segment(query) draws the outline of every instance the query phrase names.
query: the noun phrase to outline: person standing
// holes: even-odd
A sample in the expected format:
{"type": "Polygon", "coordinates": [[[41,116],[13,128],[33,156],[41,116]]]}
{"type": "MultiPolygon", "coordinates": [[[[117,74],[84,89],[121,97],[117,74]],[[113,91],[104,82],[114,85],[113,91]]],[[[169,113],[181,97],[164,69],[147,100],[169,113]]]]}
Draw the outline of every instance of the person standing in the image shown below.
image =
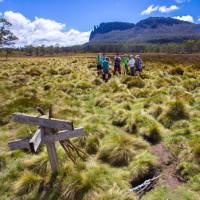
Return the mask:
{"type": "Polygon", "coordinates": [[[129,59],[127,54],[125,54],[122,60],[122,62],[124,66],[124,71],[125,75],[129,73],[128,64],[129,66],[129,59]]]}
{"type": "Polygon", "coordinates": [[[99,53],[96,58],[97,64],[97,73],[99,77],[102,73],[102,60],[103,58],[100,53],[99,53]]]}
{"type": "Polygon", "coordinates": [[[120,75],[121,73],[121,56],[120,58],[119,54],[117,54],[114,59],[114,75],[118,72],[120,75]]]}
{"type": "Polygon", "coordinates": [[[110,59],[108,57],[104,57],[106,58],[104,59],[102,67],[103,67],[103,79],[106,83],[110,78],[110,72],[109,74],[110,66],[110,59]]]}
{"type": "Polygon", "coordinates": [[[135,59],[136,57],[135,62],[136,68],[136,72],[138,72],[141,77],[143,66],[143,62],[139,55],[136,55],[135,59]]]}
{"type": "Polygon", "coordinates": [[[133,55],[131,55],[130,58],[129,62],[130,68],[130,72],[131,76],[134,76],[135,74],[135,60],[133,55]]]}

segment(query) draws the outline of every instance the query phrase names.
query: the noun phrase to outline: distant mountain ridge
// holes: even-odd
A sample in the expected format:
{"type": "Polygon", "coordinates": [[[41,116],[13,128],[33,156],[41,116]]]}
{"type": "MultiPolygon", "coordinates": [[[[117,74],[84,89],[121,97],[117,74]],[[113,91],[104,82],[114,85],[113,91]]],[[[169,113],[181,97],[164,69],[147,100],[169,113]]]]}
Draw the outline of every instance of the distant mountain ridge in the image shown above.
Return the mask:
{"type": "Polygon", "coordinates": [[[98,26],[95,26],[94,30],[91,32],[90,39],[90,43],[110,43],[114,44],[119,43],[127,43],[142,44],[151,43],[155,44],[172,43],[178,43],[182,42],[186,40],[200,40],[200,25],[172,18],[158,17],[150,17],[135,24],[131,23],[123,22],[116,22],[102,23],[98,26]]]}

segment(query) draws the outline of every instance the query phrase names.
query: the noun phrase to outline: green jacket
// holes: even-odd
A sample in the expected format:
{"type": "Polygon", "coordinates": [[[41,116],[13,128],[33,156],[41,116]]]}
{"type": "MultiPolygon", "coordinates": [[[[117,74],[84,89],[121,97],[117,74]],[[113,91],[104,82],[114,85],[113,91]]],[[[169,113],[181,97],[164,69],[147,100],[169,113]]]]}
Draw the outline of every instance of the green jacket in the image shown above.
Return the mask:
{"type": "Polygon", "coordinates": [[[129,63],[129,58],[127,57],[123,57],[122,62],[124,65],[128,65],[129,63]]]}

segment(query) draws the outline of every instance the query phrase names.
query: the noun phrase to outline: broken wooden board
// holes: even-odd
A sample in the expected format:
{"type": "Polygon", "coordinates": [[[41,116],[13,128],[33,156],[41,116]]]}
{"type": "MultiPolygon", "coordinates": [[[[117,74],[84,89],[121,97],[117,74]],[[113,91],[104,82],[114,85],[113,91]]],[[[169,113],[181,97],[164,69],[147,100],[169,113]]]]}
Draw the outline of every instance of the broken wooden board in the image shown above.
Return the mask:
{"type": "Polygon", "coordinates": [[[63,120],[51,118],[50,119],[46,116],[34,116],[28,115],[21,113],[14,113],[12,116],[12,120],[16,122],[27,124],[36,125],[47,128],[49,128],[61,130],[66,130],[64,129],[72,130],[74,129],[73,124],[72,122],[65,120],[63,120]]]}
{"type": "Polygon", "coordinates": [[[43,129],[41,128],[39,129],[38,129],[34,135],[30,140],[29,142],[30,146],[32,152],[36,153],[39,147],[42,142],[43,137],[44,133],[43,129]]]}
{"type": "Polygon", "coordinates": [[[78,128],[73,130],[72,131],[68,130],[61,131],[55,134],[49,135],[45,135],[43,138],[42,143],[44,144],[49,142],[53,142],[60,141],[68,139],[77,137],[85,135],[84,134],[84,129],[82,128],[78,128]]]}
{"type": "Polygon", "coordinates": [[[19,139],[11,141],[8,142],[8,147],[9,145],[10,150],[28,150],[32,151],[31,150],[29,142],[30,138],[22,138],[24,139],[19,139]]]}

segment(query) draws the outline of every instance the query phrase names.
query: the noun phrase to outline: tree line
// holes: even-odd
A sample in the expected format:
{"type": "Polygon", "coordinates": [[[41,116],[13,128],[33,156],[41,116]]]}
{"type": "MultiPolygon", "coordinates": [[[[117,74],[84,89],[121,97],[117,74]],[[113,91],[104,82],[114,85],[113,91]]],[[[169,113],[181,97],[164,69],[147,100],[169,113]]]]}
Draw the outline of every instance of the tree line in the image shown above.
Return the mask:
{"type": "Polygon", "coordinates": [[[8,57],[9,54],[12,54],[12,56],[52,56],[70,53],[102,52],[108,52],[113,53],[118,52],[131,53],[129,52],[136,53],[172,53],[176,54],[183,53],[200,53],[200,40],[188,40],[181,43],[155,44],[128,44],[124,43],[114,44],[110,43],[110,44],[89,43],[82,45],[70,47],[60,47],[59,45],[53,46],[38,46],[36,47],[31,45],[23,47],[15,48],[13,46],[18,39],[10,30],[11,25],[7,20],[2,18],[0,21],[0,55],[8,57]]]}

